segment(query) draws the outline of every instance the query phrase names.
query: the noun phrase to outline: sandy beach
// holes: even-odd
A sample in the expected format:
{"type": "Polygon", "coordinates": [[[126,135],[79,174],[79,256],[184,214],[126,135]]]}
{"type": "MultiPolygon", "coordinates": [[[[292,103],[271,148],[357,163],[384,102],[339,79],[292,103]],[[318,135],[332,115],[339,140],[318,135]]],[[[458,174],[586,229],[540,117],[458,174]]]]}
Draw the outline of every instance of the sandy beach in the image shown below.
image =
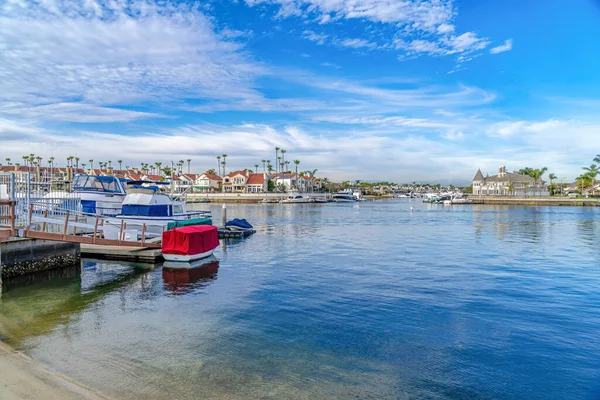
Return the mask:
{"type": "Polygon", "coordinates": [[[14,350],[0,341],[0,397],[4,400],[20,400],[25,399],[48,400],[55,399],[59,400],[82,399],[98,400],[107,398],[53,371],[34,361],[25,355],[14,350]]]}

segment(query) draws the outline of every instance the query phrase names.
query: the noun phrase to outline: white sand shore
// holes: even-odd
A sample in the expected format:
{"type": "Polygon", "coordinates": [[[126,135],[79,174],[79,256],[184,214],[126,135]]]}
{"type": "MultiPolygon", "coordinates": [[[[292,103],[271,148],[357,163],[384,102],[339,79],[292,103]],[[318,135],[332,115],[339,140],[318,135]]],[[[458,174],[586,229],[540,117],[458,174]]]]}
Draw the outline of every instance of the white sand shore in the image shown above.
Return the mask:
{"type": "Polygon", "coordinates": [[[21,353],[17,352],[0,341],[0,400],[21,400],[25,399],[48,400],[69,400],[74,399],[107,400],[107,398],[53,371],[34,361],[21,353]]]}

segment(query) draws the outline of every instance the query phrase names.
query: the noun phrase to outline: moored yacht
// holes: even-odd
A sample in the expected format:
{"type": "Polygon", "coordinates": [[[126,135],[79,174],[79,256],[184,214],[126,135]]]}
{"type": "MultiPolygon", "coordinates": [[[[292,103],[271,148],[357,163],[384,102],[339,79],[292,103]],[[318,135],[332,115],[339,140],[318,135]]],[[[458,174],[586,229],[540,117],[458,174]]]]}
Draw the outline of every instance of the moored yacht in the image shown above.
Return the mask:
{"type": "Polygon", "coordinates": [[[351,189],[347,189],[345,190],[341,190],[334,194],[333,195],[333,201],[338,202],[356,202],[357,200],[356,196],[354,194],[351,189]]]}
{"type": "Polygon", "coordinates": [[[287,197],[281,200],[280,202],[285,204],[294,203],[313,203],[316,201],[312,198],[307,196],[303,196],[298,193],[292,193],[287,197]]]}
{"type": "Polygon", "coordinates": [[[201,211],[187,212],[185,202],[174,199],[166,193],[159,190],[156,182],[138,181],[129,183],[133,185],[127,188],[127,194],[123,202],[120,213],[114,217],[106,220],[104,230],[106,239],[118,239],[119,232],[123,232],[121,239],[134,240],[144,231],[146,236],[151,237],[159,236],[168,228],[168,223],[196,218],[210,218],[212,214],[208,211],[201,211]],[[149,183],[151,186],[142,186],[149,183]]]}
{"type": "Polygon", "coordinates": [[[79,174],[75,176],[72,186],[73,192],[79,197],[81,204],[81,211],[84,213],[102,216],[115,216],[120,213],[122,204],[127,194],[125,188],[126,181],[112,176],[99,176],[79,174]]]}

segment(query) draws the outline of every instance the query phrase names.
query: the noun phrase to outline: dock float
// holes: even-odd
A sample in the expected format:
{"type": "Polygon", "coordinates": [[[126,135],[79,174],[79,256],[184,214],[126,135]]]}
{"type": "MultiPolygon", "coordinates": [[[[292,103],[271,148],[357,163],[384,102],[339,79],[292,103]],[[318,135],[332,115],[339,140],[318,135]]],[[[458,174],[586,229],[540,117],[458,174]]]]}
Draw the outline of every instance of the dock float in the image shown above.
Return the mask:
{"type": "Polygon", "coordinates": [[[219,239],[227,239],[234,238],[239,239],[247,237],[257,232],[255,231],[257,230],[237,231],[232,231],[228,229],[220,228],[218,228],[219,239]]]}
{"type": "Polygon", "coordinates": [[[111,246],[87,244],[81,244],[80,247],[81,257],[114,260],[121,260],[151,263],[162,260],[162,249],[155,249],[143,248],[132,246],[111,246]]]}

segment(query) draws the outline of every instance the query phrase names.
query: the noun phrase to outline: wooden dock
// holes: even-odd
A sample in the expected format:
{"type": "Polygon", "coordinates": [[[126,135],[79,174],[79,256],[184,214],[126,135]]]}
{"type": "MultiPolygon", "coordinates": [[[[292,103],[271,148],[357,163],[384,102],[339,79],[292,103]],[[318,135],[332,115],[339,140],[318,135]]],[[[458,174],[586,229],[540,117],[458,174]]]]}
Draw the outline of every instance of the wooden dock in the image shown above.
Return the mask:
{"type": "Polygon", "coordinates": [[[140,262],[153,263],[162,260],[162,252],[160,248],[142,248],[135,246],[111,246],[87,244],[81,244],[80,248],[82,257],[93,258],[116,260],[122,260],[140,262]]]}

